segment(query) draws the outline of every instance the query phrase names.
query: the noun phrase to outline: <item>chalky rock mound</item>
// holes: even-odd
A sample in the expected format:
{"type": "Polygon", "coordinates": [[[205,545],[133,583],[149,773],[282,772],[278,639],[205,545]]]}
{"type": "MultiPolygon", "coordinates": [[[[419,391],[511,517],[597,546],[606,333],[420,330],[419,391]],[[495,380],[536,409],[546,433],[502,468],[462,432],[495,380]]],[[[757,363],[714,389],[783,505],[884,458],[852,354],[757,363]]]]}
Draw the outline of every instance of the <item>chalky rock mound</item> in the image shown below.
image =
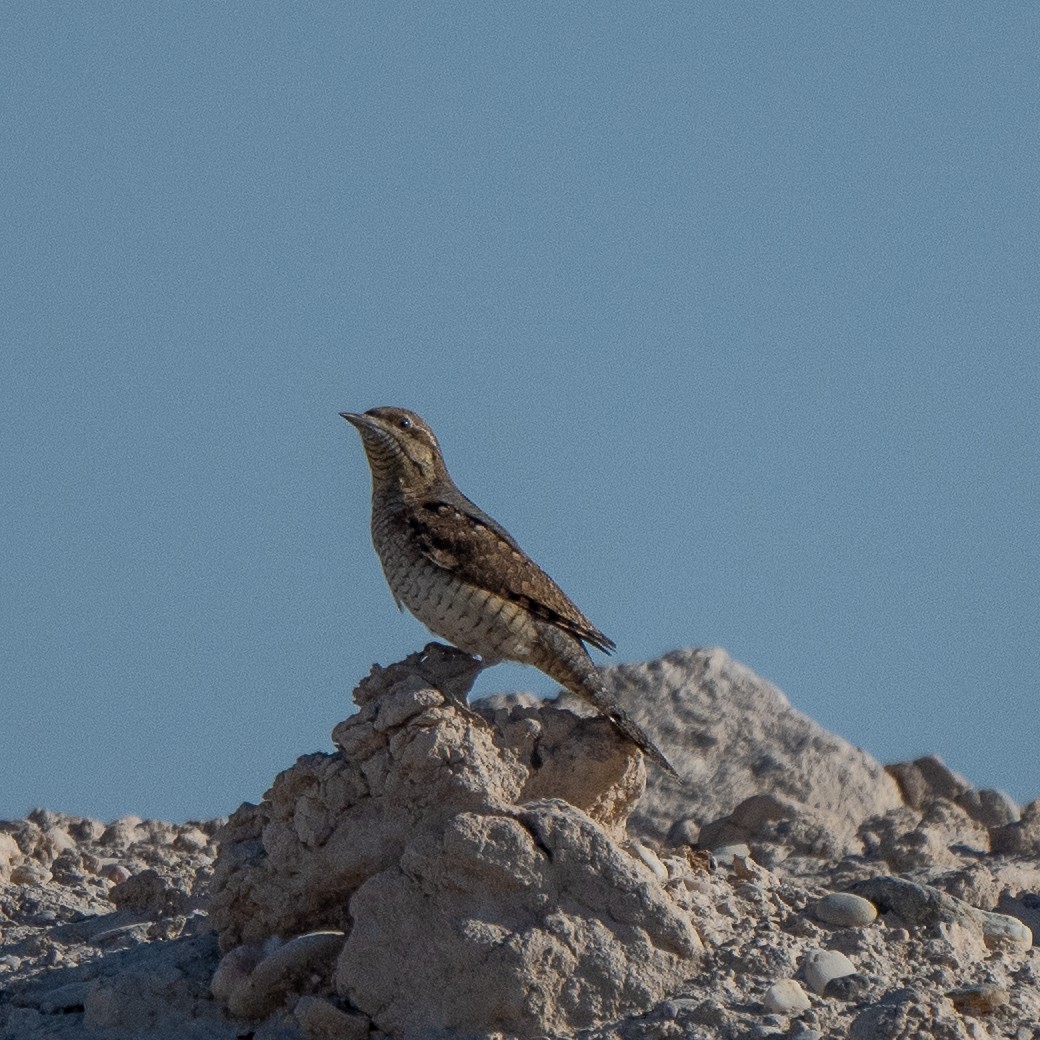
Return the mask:
{"type": "Polygon", "coordinates": [[[648,790],[629,826],[633,833],[663,840],[672,828],[686,820],[699,826],[729,814],[744,800],[766,792],[775,795],[804,812],[811,812],[840,830],[854,829],[865,819],[901,805],[899,787],[876,760],[793,708],[781,691],[718,648],[680,650],[646,663],[616,666],[603,674],[608,687],[623,706],[655,736],[689,786],[685,789],[657,770],[650,770],[648,790]]]}
{"type": "MultiPolygon", "coordinates": [[[[648,772],[648,789],[629,822],[629,833],[649,841],[696,841],[701,828],[727,819],[744,801],[767,794],[821,832],[828,832],[831,850],[849,850],[856,846],[855,831],[864,820],[902,806],[901,785],[876,760],[794,708],[781,691],[718,648],[678,650],[651,661],[607,668],[602,673],[606,687],[617,700],[657,741],[685,781],[682,785],[651,765],[648,772]]],[[[539,702],[527,694],[491,696],[473,705],[478,710],[539,702]]],[[[593,711],[584,701],[564,691],[554,703],[583,716],[593,711]]],[[[717,825],[711,839],[720,837],[717,825]]]]}
{"type": "Polygon", "coordinates": [[[473,677],[473,661],[459,652],[434,645],[390,668],[376,668],[354,693],[360,711],[333,731],[340,753],[309,755],[278,777],[262,806],[244,805],[227,823],[211,889],[211,919],[225,954],[213,988],[233,1013],[258,1019],[276,1010],[282,995],[255,980],[266,964],[265,944],[290,939],[313,981],[312,999],[340,998],[395,1038],[488,1034],[501,1029],[516,1037],[558,1035],[602,1024],[650,1007],[697,970],[702,945],[685,910],[665,889],[666,874],[617,844],[646,780],[642,758],[601,718],[581,718],[550,707],[502,709],[491,723],[467,709],[461,700],[473,677]]]}

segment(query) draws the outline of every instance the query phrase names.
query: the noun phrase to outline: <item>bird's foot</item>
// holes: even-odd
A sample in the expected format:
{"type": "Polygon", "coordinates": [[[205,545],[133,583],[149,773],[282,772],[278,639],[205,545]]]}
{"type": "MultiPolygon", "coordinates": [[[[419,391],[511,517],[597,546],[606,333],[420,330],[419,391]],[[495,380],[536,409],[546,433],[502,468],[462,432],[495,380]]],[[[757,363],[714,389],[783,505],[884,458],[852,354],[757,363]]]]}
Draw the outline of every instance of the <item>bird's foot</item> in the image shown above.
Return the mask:
{"type": "Polygon", "coordinates": [[[487,720],[468,706],[466,697],[477,677],[486,665],[479,659],[453,646],[431,641],[426,645],[418,656],[420,671],[444,697],[446,702],[472,721],[487,726],[487,720]]]}

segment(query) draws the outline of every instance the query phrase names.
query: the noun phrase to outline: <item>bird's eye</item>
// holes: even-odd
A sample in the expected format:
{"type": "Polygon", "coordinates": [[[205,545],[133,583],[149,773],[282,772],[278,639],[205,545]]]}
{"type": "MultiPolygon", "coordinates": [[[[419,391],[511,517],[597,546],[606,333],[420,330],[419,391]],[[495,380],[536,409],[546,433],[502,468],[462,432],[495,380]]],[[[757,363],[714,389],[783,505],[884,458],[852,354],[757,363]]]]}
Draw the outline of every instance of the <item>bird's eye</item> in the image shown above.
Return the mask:
{"type": "Polygon", "coordinates": [[[407,417],[402,417],[399,421],[399,429],[406,430],[412,428],[412,421],[407,417]]]}

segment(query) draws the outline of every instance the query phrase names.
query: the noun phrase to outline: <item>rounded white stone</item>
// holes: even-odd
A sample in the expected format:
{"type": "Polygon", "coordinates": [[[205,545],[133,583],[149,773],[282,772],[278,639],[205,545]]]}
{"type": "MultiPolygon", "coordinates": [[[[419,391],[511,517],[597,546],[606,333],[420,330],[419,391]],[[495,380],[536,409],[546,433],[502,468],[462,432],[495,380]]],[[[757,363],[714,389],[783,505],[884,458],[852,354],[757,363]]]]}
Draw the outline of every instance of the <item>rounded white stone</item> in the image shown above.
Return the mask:
{"type": "Polygon", "coordinates": [[[786,1015],[797,1014],[810,1008],[810,1000],[798,982],[790,978],[785,978],[773,983],[766,991],[763,997],[763,1005],[772,1012],[786,1015]]]}
{"type": "Polygon", "coordinates": [[[986,944],[989,948],[999,951],[1016,952],[1025,952],[1034,944],[1034,937],[1030,928],[1017,918],[1000,913],[980,911],[983,936],[986,944]]]}
{"type": "Polygon", "coordinates": [[[823,994],[828,983],[833,979],[855,974],[856,969],[848,957],[838,951],[815,949],[807,952],[803,961],[803,969],[810,988],[817,994],[823,994]]]}
{"type": "Polygon", "coordinates": [[[871,923],[877,918],[877,910],[873,903],[863,897],[850,893],[830,893],[818,901],[814,909],[815,916],[821,921],[840,927],[861,927],[871,923]]]}

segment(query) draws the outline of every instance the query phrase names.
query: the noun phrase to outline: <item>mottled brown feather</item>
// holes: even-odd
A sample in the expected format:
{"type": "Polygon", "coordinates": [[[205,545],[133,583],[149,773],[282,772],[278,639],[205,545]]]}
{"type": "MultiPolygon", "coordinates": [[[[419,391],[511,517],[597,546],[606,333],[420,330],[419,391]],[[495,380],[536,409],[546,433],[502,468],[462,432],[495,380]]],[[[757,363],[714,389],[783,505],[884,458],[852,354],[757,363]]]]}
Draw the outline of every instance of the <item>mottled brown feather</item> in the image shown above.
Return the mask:
{"type": "Polygon", "coordinates": [[[608,693],[585,648],[585,642],[609,653],[615,644],[593,626],[556,584],[521,549],[509,533],[461,493],[448,474],[437,440],[429,426],[415,413],[395,407],[379,407],[362,414],[340,413],[360,431],[372,472],[373,488],[372,535],[393,596],[433,631],[486,661],[513,660],[534,665],[595,706],[617,729],[672,775],[676,772],[652,740],[608,693]]]}
{"type": "Polygon", "coordinates": [[[608,653],[615,649],[615,644],[589,621],[553,580],[523,552],[508,532],[452,487],[445,493],[406,505],[403,517],[422,553],[436,565],[452,572],[461,580],[523,605],[535,615],[580,640],[608,653]]]}

